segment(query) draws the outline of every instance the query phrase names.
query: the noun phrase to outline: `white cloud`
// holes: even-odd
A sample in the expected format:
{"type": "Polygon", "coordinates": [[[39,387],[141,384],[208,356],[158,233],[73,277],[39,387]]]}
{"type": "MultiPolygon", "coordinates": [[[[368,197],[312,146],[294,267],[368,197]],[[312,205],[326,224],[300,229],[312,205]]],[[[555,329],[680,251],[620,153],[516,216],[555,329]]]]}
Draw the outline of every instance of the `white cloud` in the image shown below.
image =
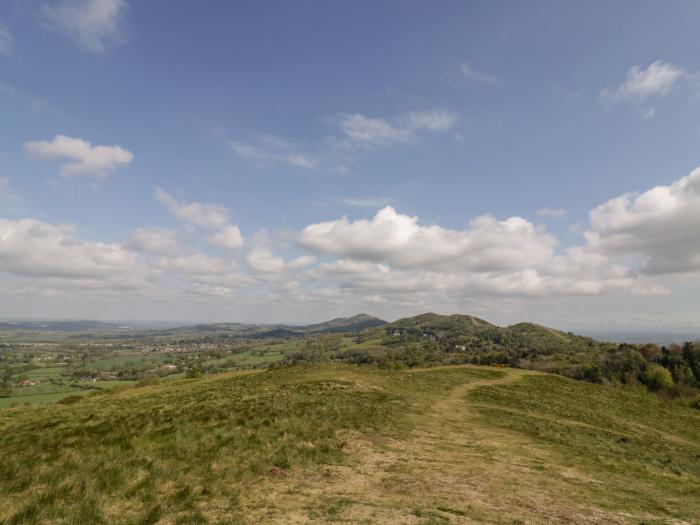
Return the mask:
{"type": "MultiPolygon", "coordinates": [[[[352,221],[346,218],[311,224],[297,232],[281,231],[269,236],[264,230],[250,238],[251,250],[216,256],[181,245],[189,238],[186,232],[155,227],[135,229],[124,244],[91,242],[80,239],[75,226],[50,224],[36,219],[12,220],[0,219],[0,291],[7,285],[34,294],[82,290],[97,297],[104,294],[116,296],[124,289],[135,295],[202,302],[235,298],[236,304],[281,305],[288,309],[310,304],[320,308],[385,304],[397,310],[475,304],[507,305],[528,299],[532,305],[567,297],[623,292],[639,296],[668,294],[679,282],[693,282],[700,269],[700,168],[676,182],[636,194],[625,194],[592,209],[584,244],[563,249],[557,247],[557,239],[543,227],[517,216],[500,220],[485,214],[456,229],[427,223],[386,206],[371,217],[352,221]]],[[[158,197],[182,220],[211,230],[203,240],[217,247],[239,248],[243,240],[237,228],[230,223],[228,210],[220,205],[180,201],[161,189],[158,197]]]]}
{"type": "Polygon", "coordinates": [[[658,186],[642,193],[628,193],[608,201],[590,212],[590,228],[585,234],[591,248],[607,254],[637,255],[644,258],[643,271],[652,274],[700,272],[700,193],[700,167],[686,176],[666,186],[658,186]]]}
{"type": "Polygon", "coordinates": [[[548,219],[563,219],[566,215],[566,209],[562,208],[541,208],[536,211],[536,214],[541,217],[548,219]]]}
{"type": "Polygon", "coordinates": [[[282,257],[276,256],[272,253],[270,249],[261,246],[257,246],[250,251],[246,257],[246,261],[250,268],[257,272],[270,273],[278,273],[287,270],[296,270],[312,264],[316,262],[316,258],[312,256],[301,256],[287,262],[282,257]]]}
{"type": "Polygon", "coordinates": [[[41,12],[45,22],[51,27],[77,41],[84,49],[96,53],[101,53],[107,50],[110,46],[119,44],[125,41],[124,33],[120,25],[123,17],[128,7],[127,0],[62,0],[54,5],[43,5],[41,12]]]}
{"type": "Polygon", "coordinates": [[[7,27],[0,23],[0,54],[8,56],[12,55],[14,51],[14,43],[13,38],[10,32],[7,27]]]}
{"type": "Polygon", "coordinates": [[[210,256],[200,252],[194,252],[187,254],[174,257],[164,257],[156,259],[152,264],[155,268],[189,276],[196,275],[208,275],[225,274],[231,272],[235,269],[233,263],[224,259],[210,256]]]}
{"type": "Polygon", "coordinates": [[[440,304],[469,298],[490,296],[508,298],[597,295],[616,290],[628,290],[635,294],[661,294],[669,292],[667,288],[641,275],[618,260],[589,245],[571,247],[558,255],[554,249],[558,241],[543,229],[518,216],[500,221],[487,215],[473,219],[466,228],[457,230],[448,229],[435,225],[421,225],[417,218],[400,214],[391,207],[379,211],[371,220],[364,219],[351,222],[344,218],[334,221],[309,225],[298,236],[299,245],[313,252],[337,258],[321,264],[306,274],[317,290],[336,290],[336,297],[349,302],[370,296],[396,304],[440,304]]]}
{"type": "Polygon", "coordinates": [[[209,245],[227,249],[237,249],[243,245],[244,240],[239,228],[230,222],[230,212],[225,206],[213,203],[185,202],[178,201],[175,197],[162,188],[157,187],[155,191],[155,198],[166,206],[172,214],[183,221],[203,228],[217,231],[204,237],[204,239],[209,245]]]}
{"type": "Polygon", "coordinates": [[[306,267],[316,263],[317,260],[315,256],[306,255],[304,256],[300,256],[293,259],[286,264],[289,269],[298,269],[306,267]]]}
{"type": "Polygon", "coordinates": [[[392,202],[392,199],[384,197],[346,197],[342,199],[343,203],[350,206],[357,207],[382,208],[388,205],[392,202]]]}
{"type": "Polygon", "coordinates": [[[72,160],[65,164],[61,167],[60,175],[67,177],[81,176],[104,179],[114,170],[120,166],[129,164],[133,159],[133,154],[128,150],[116,145],[112,146],[92,145],[87,141],[62,135],[57,135],[50,141],[32,141],[24,144],[25,150],[30,154],[42,158],[63,158],[72,160]]]}
{"type": "Polygon", "coordinates": [[[132,233],[125,246],[132,251],[143,253],[164,254],[169,254],[176,253],[179,249],[177,237],[178,233],[174,230],[163,228],[139,228],[132,233]]]}
{"type": "Polygon", "coordinates": [[[397,213],[393,207],[386,207],[378,212],[372,220],[365,219],[349,222],[347,218],[309,225],[301,233],[298,241],[300,245],[312,251],[341,257],[380,262],[385,261],[401,267],[429,267],[434,268],[452,266],[480,271],[520,268],[542,263],[551,257],[556,241],[553,236],[541,232],[524,218],[514,217],[499,221],[490,216],[482,216],[471,221],[469,227],[463,230],[451,230],[436,226],[419,226],[417,218],[397,213]]]}
{"type": "Polygon", "coordinates": [[[348,139],[356,144],[381,145],[408,142],[414,140],[418,132],[423,131],[439,132],[451,129],[456,123],[458,118],[456,114],[442,111],[426,111],[422,112],[412,112],[404,113],[392,122],[384,119],[367,117],[361,114],[349,114],[341,115],[340,122],[341,129],[348,139]]]}
{"type": "Polygon", "coordinates": [[[246,260],[248,264],[253,270],[261,272],[281,272],[285,267],[285,262],[283,258],[276,256],[274,256],[270,250],[263,248],[255,248],[246,255],[246,260]]]}
{"type": "Polygon", "coordinates": [[[603,98],[611,102],[621,102],[642,103],[652,98],[666,95],[678,81],[686,75],[683,70],[668,62],[656,61],[644,69],[637,65],[630,68],[627,73],[625,80],[615,88],[606,88],[600,93],[603,98]]]}
{"type": "Polygon", "coordinates": [[[233,152],[240,157],[263,164],[286,164],[306,169],[312,169],[317,165],[318,159],[310,155],[296,152],[294,145],[271,135],[259,135],[254,138],[254,144],[249,144],[236,141],[231,141],[230,146],[233,152]]]}
{"type": "Polygon", "coordinates": [[[228,224],[215,233],[206,237],[206,241],[211,245],[229,249],[237,249],[243,245],[243,239],[240,231],[238,227],[234,225],[228,224]]]}
{"type": "Polygon", "coordinates": [[[287,162],[293,165],[304,168],[313,168],[317,164],[317,160],[307,156],[299,154],[293,154],[286,157],[287,162]]]}
{"type": "Polygon", "coordinates": [[[467,63],[464,62],[459,65],[459,70],[460,74],[464,77],[472,80],[476,80],[484,82],[493,84],[498,82],[497,78],[482,72],[476,70],[467,63]]]}
{"type": "Polygon", "coordinates": [[[135,272],[138,266],[136,255],[117,244],[81,241],[76,236],[76,228],[71,225],[57,225],[33,219],[9,220],[0,218],[0,271],[19,275],[43,278],[48,277],[67,279],[95,279],[111,282],[128,280],[135,272]]]}
{"type": "Polygon", "coordinates": [[[385,120],[377,118],[370,118],[360,114],[354,114],[350,115],[343,115],[341,121],[341,129],[351,140],[362,143],[379,144],[383,144],[395,142],[405,142],[410,140],[414,136],[410,130],[392,124],[385,120]]]}
{"type": "Polygon", "coordinates": [[[232,150],[238,155],[250,159],[257,159],[264,158],[264,155],[255,148],[249,145],[234,141],[230,143],[232,150]]]}
{"type": "Polygon", "coordinates": [[[180,202],[163,188],[157,187],[155,191],[155,198],[166,206],[172,214],[181,220],[205,228],[213,229],[218,228],[224,228],[228,226],[230,218],[228,209],[222,205],[211,203],[187,202],[180,202]]]}

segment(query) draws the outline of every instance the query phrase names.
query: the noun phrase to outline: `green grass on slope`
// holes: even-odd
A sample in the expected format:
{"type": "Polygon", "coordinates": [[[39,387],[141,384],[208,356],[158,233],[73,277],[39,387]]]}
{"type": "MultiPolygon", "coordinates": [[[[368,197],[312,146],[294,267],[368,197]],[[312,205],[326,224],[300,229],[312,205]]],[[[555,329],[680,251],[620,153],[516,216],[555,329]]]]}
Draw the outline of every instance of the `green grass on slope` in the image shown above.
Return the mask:
{"type": "Polygon", "coordinates": [[[188,380],[88,398],[74,405],[9,409],[0,413],[0,524],[35,523],[154,523],[165,517],[176,523],[224,523],[236,516],[239,495],[249,481],[293,465],[339,461],[343,444],[336,431],[343,429],[372,429],[388,418],[392,396],[381,390],[344,379],[341,369],[332,378],[309,367],[247,375],[224,375],[198,380],[188,380]]]}
{"type": "Polygon", "coordinates": [[[528,435],[543,445],[548,445],[558,454],[560,463],[574,467],[599,481],[595,483],[584,482],[598,504],[611,510],[628,509],[664,515],[700,524],[700,412],[662,399],[641,389],[607,387],[551,376],[529,376],[517,383],[478,388],[470,393],[467,401],[477,404],[486,424],[505,427],[528,435]]]}
{"type": "Polygon", "coordinates": [[[182,524],[346,522],[351,523],[500,523],[700,523],[700,413],[641,391],[588,384],[519,370],[460,367],[397,371],[339,365],[309,365],[252,373],[231,373],[126,390],[118,389],[82,399],[74,404],[0,410],[0,524],[182,524]]]}

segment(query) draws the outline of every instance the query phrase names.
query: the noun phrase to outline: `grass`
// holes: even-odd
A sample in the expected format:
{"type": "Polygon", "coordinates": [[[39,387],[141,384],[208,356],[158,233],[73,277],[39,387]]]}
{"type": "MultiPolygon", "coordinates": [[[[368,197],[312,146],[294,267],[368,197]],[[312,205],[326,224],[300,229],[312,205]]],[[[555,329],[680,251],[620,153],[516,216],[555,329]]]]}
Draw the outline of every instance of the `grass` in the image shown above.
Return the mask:
{"type": "Polygon", "coordinates": [[[61,372],[66,369],[65,365],[60,367],[41,367],[37,368],[24,372],[19,375],[23,375],[33,380],[45,380],[56,377],[60,377],[61,372]]]}
{"type": "Polygon", "coordinates": [[[343,442],[336,432],[344,428],[370,429],[388,418],[391,395],[375,389],[362,389],[345,380],[282,371],[249,375],[226,375],[200,380],[188,380],[89,398],[75,405],[0,411],[0,450],[5,460],[0,466],[0,515],[7,524],[51,522],[90,523],[154,523],[166,515],[184,523],[203,522],[236,514],[238,495],[249,480],[271,475],[299,464],[340,461],[343,442]]]}
{"type": "Polygon", "coordinates": [[[603,387],[553,376],[530,376],[508,387],[496,386],[479,389],[471,394],[470,400],[479,404],[483,422],[511,429],[530,437],[556,455],[559,463],[586,473],[589,478],[602,480],[592,492],[606,509],[626,507],[649,513],[661,511],[673,518],[692,521],[700,519],[700,412],[676,403],[664,400],[642,389],[603,387]],[[620,487],[611,492],[610,485],[620,487]]]}
{"type": "Polygon", "coordinates": [[[86,395],[92,391],[89,390],[71,389],[66,391],[20,396],[14,396],[6,398],[0,398],[0,409],[14,407],[24,405],[51,404],[71,395],[86,395]]]}
{"type": "Polygon", "coordinates": [[[23,405],[33,405],[54,403],[69,396],[76,395],[81,396],[120,386],[130,385],[136,383],[133,381],[111,380],[85,383],[71,382],[64,382],[57,384],[48,382],[26,387],[15,387],[12,391],[13,396],[0,398],[0,409],[5,408],[23,405]]]}
{"type": "Polygon", "coordinates": [[[147,366],[159,366],[170,357],[168,354],[156,354],[151,353],[147,354],[128,354],[111,357],[88,363],[84,368],[91,371],[102,371],[126,367],[135,367],[139,368],[147,366]]]}
{"type": "Polygon", "coordinates": [[[337,365],[315,365],[249,373],[230,373],[191,380],[173,380],[145,387],[107,391],[67,405],[0,410],[0,523],[113,524],[176,523],[441,523],[697,523],[700,519],[700,413],[639,391],[586,384],[520,370],[458,367],[400,371],[337,365]]]}

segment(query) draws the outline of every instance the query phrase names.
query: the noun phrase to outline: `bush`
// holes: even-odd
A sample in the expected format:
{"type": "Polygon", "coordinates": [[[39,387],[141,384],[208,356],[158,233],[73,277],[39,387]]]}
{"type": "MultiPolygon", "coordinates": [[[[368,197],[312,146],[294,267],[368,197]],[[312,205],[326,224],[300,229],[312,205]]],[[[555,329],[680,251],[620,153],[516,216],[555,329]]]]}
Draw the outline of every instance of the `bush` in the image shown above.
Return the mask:
{"type": "Polygon", "coordinates": [[[81,401],[83,397],[79,395],[71,395],[62,399],[57,402],[59,404],[69,405],[74,404],[81,401]]]}
{"type": "Polygon", "coordinates": [[[700,395],[698,395],[691,401],[689,405],[690,407],[695,409],[700,410],[700,395]]]}
{"type": "Polygon", "coordinates": [[[645,372],[642,377],[642,380],[649,389],[653,391],[660,391],[668,389],[674,385],[673,379],[670,372],[664,367],[657,365],[651,365],[645,372]]]}

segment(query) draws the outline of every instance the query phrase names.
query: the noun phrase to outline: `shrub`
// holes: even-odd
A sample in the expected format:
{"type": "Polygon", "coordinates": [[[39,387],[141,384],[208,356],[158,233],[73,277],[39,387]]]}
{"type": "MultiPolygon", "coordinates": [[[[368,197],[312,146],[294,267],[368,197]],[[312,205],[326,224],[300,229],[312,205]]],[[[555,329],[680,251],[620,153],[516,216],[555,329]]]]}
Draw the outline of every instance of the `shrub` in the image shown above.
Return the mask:
{"type": "Polygon", "coordinates": [[[664,367],[657,365],[651,365],[645,372],[642,377],[644,383],[651,391],[660,391],[668,389],[674,385],[673,379],[670,372],[664,367]]]}
{"type": "Polygon", "coordinates": [[[61,404],[68,405],[74,404],[81,401],[83,397],[79,395],[70,395],[58,401],[57,403],[61,404]]]}

